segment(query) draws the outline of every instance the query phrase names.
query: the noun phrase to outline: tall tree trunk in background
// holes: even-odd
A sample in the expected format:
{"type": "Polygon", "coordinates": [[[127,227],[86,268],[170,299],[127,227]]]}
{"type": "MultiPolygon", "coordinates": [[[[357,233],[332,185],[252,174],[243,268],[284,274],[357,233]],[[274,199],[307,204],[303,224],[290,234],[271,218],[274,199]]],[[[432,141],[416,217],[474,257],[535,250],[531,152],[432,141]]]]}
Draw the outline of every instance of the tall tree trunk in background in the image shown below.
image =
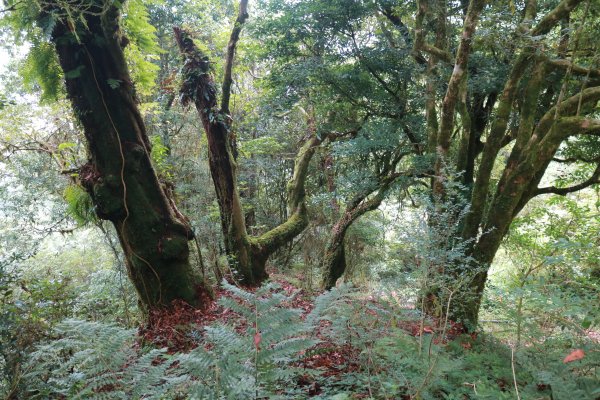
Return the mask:
{"type": "Polygon", "coordinates": [[[267,278],[266,263],[269,256],[304,230],[309,223],[305,203],[305,192],[304,185],[310,161],[321,139],[314,135],[303,144],[296,158],[293,176],[288,185],[288,219],[278,226],[258,237],[250,236],[247,232],[245,219],[238,188],[236,171],[237,167],[234,151],[234,140],[231,134],[231,118],[229,114],[229,100],[232,80],[231,73],[234,53],[241,27],[247,16],[247,1],[241,0],[239,14],[229,42],[222,93],[221,106],[217,105],[217,91],[210,71],[208,58],[195,45],[188,33],[178,28],[174,29],[177,42],[185,61],[182,71],[183,81],[181,92],[183,104],[191,102],[195,105],[203,124],[208,141],[209,165],[219,205],[226,252],[230,262],[243,284],[254,285],[267,278]]]}
{"type": "Polygon", "coordinates": [[[195,305],[201,305],[203,282],[190,266],[188,242],[192,237],[190,227],[158,180],[150,159],[150,146],[142,118],[137,106],[133,87],[122,50],[124,40],[119,29],[120,9],[112,3],[99,0],[85,4],[84,21],[68,19],[66,10],[57,10],[65,17],[58,22],[52,33],[52,39],[65,75],[67,92],[77,116],[83,127],[91,159],[80,170],[80,180],[93,199],[99,217],[113,222],[124,252],[129,276],[138,292],[141,303],[148,309],[169,305],[174,299],[181,299],[195,305]]]}
{"type": "Polygon", "coordinates": [[[370,211],[377,209],[385,198],[387,192],[390,186],[399,174],[392,173],[375,188],[365,191],[357,196],[351,201],[347,205],[341,216],[332,228],[332,234],[327,243],[322,265],[322,269],[323,273],[321,285],[322,289],[330,289],[334,287],[337,281],[344,273],[346,269],[345,244],[344,243],[347,231],[354,222],[360,217],[370,211]],[[367,198],[374,193],[375,193],[371,198],[367,198]]]}

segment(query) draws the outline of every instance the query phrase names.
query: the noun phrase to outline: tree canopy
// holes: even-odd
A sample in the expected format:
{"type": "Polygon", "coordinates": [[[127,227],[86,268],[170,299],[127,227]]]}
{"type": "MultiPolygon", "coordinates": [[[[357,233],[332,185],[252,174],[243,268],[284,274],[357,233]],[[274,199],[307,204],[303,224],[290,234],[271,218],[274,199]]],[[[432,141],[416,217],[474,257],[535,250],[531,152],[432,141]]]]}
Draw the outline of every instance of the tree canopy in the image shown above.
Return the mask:
{"type": "Polygon", "coordinates": [[[598,397],[600,263],[598,251],[600,156],[600,4],[592,0],[460,1],[424,0],[126,0],[3,0],[0,20],[0,218],[0,392],[10,398],[83,398],[106,395],[122,398],[330,398],[466,398],[516,396],[517,398],[598,397]],[[127,348],[125,359],[104,357],[127,348]],[[473,372],[479,362],[489,371],[473,372]],[[102,338],[95,345],[85,335],[102,338]]]}

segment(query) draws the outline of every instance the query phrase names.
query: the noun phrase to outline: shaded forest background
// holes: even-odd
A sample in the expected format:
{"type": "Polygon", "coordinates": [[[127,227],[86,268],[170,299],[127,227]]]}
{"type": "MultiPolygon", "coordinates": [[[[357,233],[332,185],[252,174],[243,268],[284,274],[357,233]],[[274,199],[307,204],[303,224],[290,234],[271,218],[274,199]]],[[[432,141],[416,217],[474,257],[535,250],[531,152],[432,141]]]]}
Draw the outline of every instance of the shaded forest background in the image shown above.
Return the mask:
{"type": "Polygon", "coordinates": [[[600,267],[598,242],[600,223],[600,68],[599,61],[600,5],[591,0],[467,1],[244,0],[4,1],[1,12],[0,135],[0,393],[8,399],[45,398],[282,398],[525,399],[600,398],[600,267]]]}

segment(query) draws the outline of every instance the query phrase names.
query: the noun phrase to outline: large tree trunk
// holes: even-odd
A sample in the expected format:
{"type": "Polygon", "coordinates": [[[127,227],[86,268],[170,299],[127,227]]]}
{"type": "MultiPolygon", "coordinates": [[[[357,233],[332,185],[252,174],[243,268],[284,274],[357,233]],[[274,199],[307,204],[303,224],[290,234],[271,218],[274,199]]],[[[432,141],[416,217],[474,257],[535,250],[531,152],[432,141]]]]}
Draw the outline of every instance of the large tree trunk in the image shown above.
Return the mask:
{"type": "Polygon", "coordinates": [[[125,41],[119,29],[119,8],[98,0],[83,13],[85,24],[80,20],[62,19],[57,23],[52,36],[66,80],[66,88],[77,117],[83,127],[91,159],[80,170],[80,180],[93,199],[99,217],[113,222],[124,252],[129,275],[138,292],[141,303],[148,309],[166,305],[177,298],[199,306],[202,300],[200,289],[204,283],[190,266],[188,242],[193,236],[189,226],[161,185],[151,164],[149,143],[141,116],[136,104],[134,91],[121,46],[125,41]]]}
{"type": "MultiPolygon", "coordinates": [[[[562,115],[574,115],[576,98],[582,103],[594,101],[595,95],[588,89],[581,96],[563,102],[559,99],[560,113],[554,108],[539,113],[539,97],[545,77],[545,63],[536,58],[534,46],[527,46],[518,52],[501,94],[489,93],[484,107],[482,97],[474,98],[469,108],[466,81],[466,69],[477,18],[483,7],[482,0],[471,0],[467,9],[459,47],[453,61],[454,67],[442,104],[439,129],[434,118],[430,124],[430,143],[436,143],[437,158],[433,192],[439,210],[455,206],[462,196],[447,196],[445,185],[448,172],[445,166],[453,164],[448,161],[456,110],[461,117],[462,139],[458,146],[458,157],[454,164],[459,171],[464,171],[465,194],[469,204],[469,211],[460,223],[458,234],[468,244],[464,261],[439,266],[439,274],[453,295],[449,307],[450,317],[464,323],[467,329],[475,329],[488,271],[502,240],[514,218],[531,197],[539,193],[537,186],[553,156],[564,139],[582,128],[590,130],[593,123],[569,126],[567,121],[561,126],[562,115]],[[514,145],[500,181],[495,185],[490,185],[492,174],[500,149],[514,140],[514,145]],[[497,106],[484,144],[480,140],[488,122],[491,108],[497,102],[497,106]],[[516,133],[508,128],[513,114],[519,119],[516,133]],[[523,95],[515,105],[519,90],[523,90],[523,95]],[[524,75],[528,80],[523,86],[524,75]],[[481,159],[475,162],[480,153],[481,159]]],[[[564,0],[532,27],[528,26],[536,19],[535,1],[526,3],[521,24],[518,28],[521,35],[524,31],[531,37],[545,35],[575,8],[582,0],[564,0]]],[[[427,0],[418,0],[423,15],[418,22],[415,49],[430,53],[431,59],[447,59],[445,50],[425,44],[422,37],[422,21],[427,11],[427,0]]],[[[430,91],[428,101],[435,101],[435,93],[430,91]]],[[[440,301],[447,296],[438,296],[440,301]]],[[[453,251],[451,244],[447,251],[453,251]]]]}

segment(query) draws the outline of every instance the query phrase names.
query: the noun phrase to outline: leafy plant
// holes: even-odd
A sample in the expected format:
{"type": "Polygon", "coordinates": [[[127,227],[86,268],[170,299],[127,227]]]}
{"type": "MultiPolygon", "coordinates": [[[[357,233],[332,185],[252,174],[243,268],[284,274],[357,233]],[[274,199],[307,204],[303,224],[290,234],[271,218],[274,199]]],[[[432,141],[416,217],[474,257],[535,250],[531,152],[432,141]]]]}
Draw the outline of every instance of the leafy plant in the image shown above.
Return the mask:
{"type": "Polygon", "coordinates": [[[199,346],[187,354],[168,355],[166,349],[152,349],[140,347],[134,330],[121,328],[113,324],[72,320],[66,320],[55,329],[56,339],[39,347],[31,354],[27,367],[29,372],[25,376],[29,398],[50,398],[61,396],[72,398],[119,398],[130,399],[153,398],[196,398],[201,399],[282,398],[295,393],[294,379],[303,372],[296,363],[317,341],[310,336],[321,307],[304,321],[300,318],[302,310],[288,307],[294,296],[284,294],[277,284],[269,283],[252,293],[225,283],[224,288],[230,293],[219,301],[221,305],[239,316],[234,325],[217,324],[192,333],[199,346]]]}

